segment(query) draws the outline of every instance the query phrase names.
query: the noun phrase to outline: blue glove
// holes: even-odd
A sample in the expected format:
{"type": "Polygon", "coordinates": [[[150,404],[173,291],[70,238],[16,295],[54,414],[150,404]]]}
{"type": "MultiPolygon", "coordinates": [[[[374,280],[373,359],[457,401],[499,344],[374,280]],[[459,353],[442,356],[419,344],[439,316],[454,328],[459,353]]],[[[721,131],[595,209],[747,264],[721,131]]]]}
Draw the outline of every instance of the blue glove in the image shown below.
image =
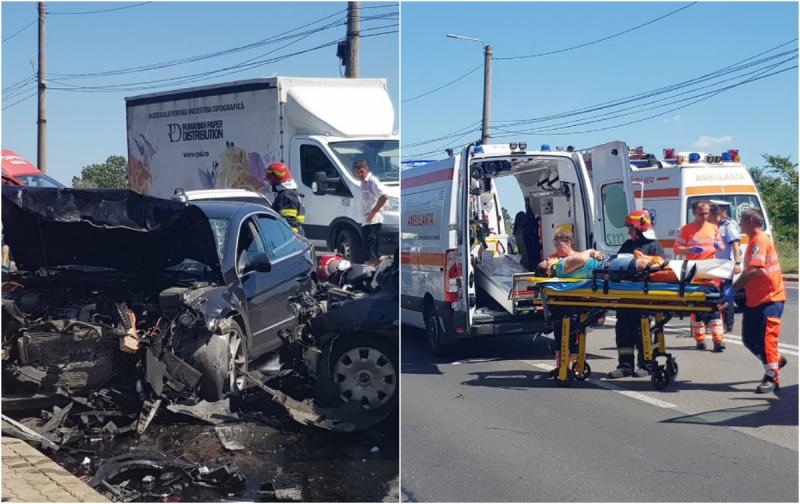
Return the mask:
{"type": "Polygon", "coordinates": [[[724,248],[724,244],[720,242],[714,242],[714,248],[718,250],[720,250],[724,248]]]}
{"type": "Polygon", "coordinates": [[[736,291],[733,287],[732,284],[724,289],[723,294],[724,299],[729,302],[733,302],[735,297],[736,291]]]}
{"type": "Polygon", "coordinates": [[[703,247],[699,246],[693,246],[691,250],[692,253],[694,254],[698,254],[703,253],[705,249],[703,247]]]}

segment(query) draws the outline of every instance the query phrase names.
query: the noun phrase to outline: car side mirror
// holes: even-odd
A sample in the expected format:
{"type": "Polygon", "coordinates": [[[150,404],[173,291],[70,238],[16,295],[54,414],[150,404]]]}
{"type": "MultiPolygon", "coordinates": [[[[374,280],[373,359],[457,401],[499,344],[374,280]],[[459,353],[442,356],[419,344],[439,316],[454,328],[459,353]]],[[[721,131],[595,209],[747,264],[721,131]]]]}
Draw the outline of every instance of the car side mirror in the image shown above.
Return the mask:
{"type": "Polygon", "coordinates": [[[257,253],[253,255],[248,257],[244,268],[243,273],[253,271],[265,273],[271,271],[271,263],[269,259],[266,254],[262,252],[263,253],[257,253]]]}

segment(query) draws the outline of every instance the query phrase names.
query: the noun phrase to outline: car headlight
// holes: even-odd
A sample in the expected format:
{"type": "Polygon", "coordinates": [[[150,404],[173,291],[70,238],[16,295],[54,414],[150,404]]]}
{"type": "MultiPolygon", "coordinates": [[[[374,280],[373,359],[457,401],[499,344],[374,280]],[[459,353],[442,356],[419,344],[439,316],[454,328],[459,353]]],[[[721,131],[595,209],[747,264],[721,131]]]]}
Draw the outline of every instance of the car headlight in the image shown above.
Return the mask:
{"type": "Polygon", "coordinates": [[[395,212],[399,212],[400,210],[399,198],[393,197],[390,196],[385,206],[386,210],[388,211],[395,212]]]}

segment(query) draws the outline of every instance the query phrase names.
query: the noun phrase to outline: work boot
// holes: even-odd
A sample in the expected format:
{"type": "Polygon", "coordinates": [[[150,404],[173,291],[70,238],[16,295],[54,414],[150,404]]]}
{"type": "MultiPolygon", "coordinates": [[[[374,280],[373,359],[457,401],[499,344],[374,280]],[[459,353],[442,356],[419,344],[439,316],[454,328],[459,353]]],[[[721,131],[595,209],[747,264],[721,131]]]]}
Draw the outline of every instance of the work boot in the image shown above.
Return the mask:
{"type": "Polygon", "coordinates": [[[694,348],[696,350],[705,350],[706,348],[706,342],[704,341],[698,341],[694,348]]]}
{"type": "Polygon", "coordinates": [[[650,375],[650,373],[647,369],[640,367],[633,372],[633,376],[638,377],[645,377],[650,375]]]}
{"type": "Polygon", "coordinates": [[[726,347],[724,343],[725,342],[719,341],[715,342],[714,343],[713,352],[715,352],[720,353],[724,351],[726,347]]]}
{"type": "Polygon", "coordinates": [[[611,379],[616,379],[633,375],[634,373],[632,367],[626,364],[620,364],[616,369],[608,373],[607,377],[611,379]]]}
{"type": "Polygon", "coordinates": [[[779,360],[779,369],[784,367],[787,363],[787,359],[786,361],[785,357],[781,356],[779,360]]]}
{"type": "Polygon", "coordinates": [[[773,378],[767,375],[765,375],[762,380],[762,381],[757,387],[755,392],[761,394],[772,392],[777,392],[779,389],[779,384],[777,378],[773,378]]]}

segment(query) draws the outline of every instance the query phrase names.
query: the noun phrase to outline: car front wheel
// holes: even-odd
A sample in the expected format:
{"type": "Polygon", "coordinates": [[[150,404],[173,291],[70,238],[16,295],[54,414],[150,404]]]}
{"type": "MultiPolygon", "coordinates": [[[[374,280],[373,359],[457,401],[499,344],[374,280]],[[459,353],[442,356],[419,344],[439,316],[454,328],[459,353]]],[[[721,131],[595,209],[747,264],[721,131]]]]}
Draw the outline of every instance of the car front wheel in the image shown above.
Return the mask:
{"type": "Polygon", "coordinates": [[[334,407],[350,402],[355,403],[373,415],[385,417],[397,409],[399,401],[399,369],[397,343],[379,336],[347,335],[337,338],[332,348],[321,357],[318,374],[319,384],[318,403],[323,406],[334,407]]]}

